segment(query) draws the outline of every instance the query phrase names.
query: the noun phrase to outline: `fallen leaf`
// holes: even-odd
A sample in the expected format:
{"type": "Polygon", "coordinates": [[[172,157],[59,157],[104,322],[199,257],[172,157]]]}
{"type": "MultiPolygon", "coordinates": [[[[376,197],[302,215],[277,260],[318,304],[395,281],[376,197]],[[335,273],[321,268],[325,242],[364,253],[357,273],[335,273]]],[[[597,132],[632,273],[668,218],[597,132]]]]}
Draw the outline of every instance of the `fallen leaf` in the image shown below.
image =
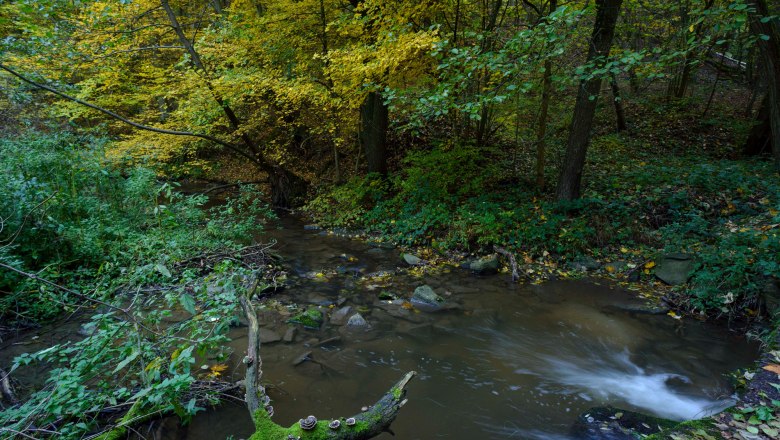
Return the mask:
{"type": "Polygon", "coordinates": [[[763,369],[768,371],[773,372],[780,375],[780,365],[776,364],[768,364],[762,367],[763,369]]]}

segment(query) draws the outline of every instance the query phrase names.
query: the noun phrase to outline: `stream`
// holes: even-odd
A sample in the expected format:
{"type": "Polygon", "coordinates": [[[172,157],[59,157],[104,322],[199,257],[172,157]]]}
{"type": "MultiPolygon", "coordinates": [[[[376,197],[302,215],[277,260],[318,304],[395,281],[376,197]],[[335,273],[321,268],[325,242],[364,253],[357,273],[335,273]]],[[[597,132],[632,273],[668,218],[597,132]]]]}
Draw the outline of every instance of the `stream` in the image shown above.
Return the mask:
{"type": "MultiPolygon", "coordinates": [[[[283,216],[276,227],[270,224],[260,241],[278,240],[276,251],[289,269],[289,287],[269,297],[272,304],[259,312],[266,343],[262,346],[263,378],[268,384],[277,423],[287,426],[310,414],[325,418],[351,415],[375,401],[409,369],[420,373],[409,385],[409,401],[391,427],[396,435],[382,434],[378,439],[571,439],[570,428],[577,415],[594,406],[611,405],[678,420],[703,417],[731,405],[734,392],[725,374],[751,364],[758,356],[758,346],[721,327],[695,321],[633,312],[642,303],[634,294],[599,280],[553,281],[538,285],[512,283],[508,274],[478,276],[456,267],[418,276],[409,272],[399,250],[308,228],[298,218],[283,216]],[[319,308],[327,315],[347,306],[361,314],[371,327],[354,330],[327,322],[320,329],[297,328],[289,334],[290,304],[319,308]],[[421,312],[379,297],[380,293],[406,299],[420,285],[429,285],[452,308],[434,313],[421,312]],[[309,360],[298,363],[303,354],[310,352],[309,360]]],[[[230,403],[198,415],[184,429],[187,440],[247,437],[254,431],[247,410],[241,404],[230,403]]],[[[233,352],[228,371],[237,381],[243,373],[242,359],[246,346],[246,327],[231,330],[233,352]]],[[[171,433],[159,428],[157,438],[174,438],[171,433]]]]}

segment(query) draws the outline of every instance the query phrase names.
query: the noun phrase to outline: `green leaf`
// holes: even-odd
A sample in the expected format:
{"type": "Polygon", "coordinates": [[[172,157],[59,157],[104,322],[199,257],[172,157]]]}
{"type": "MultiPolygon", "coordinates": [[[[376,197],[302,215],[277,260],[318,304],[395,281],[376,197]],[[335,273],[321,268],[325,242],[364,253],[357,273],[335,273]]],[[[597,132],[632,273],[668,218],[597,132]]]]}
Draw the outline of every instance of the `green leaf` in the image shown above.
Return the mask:
{"type": "Polygon", "coordinates": [[[140,351],[134,351],[133,353],[120,362],[117,366],[112,372],[112,374],[114,374],[126,367],[129,363],[136,359],[140,354],[140,351]]]}
{"type": "Polygon", "coordinates": [[[156,270],[164,276],[168,278],[172,276],[170,271],[163,264],[159,263],[155,265],[155,270],[156,270]]]}
{"type": "Polygon", "coordinates": [[[778,434],[780,434],[779,430],[768,427],[763,427],[761,428],[764,433],[771,438],[778,438],[778,434]]]}
{"type": "Polygon", "coordinates": [[[197,314],[195,306],[195,300],[193,296],[189,294],[183,293],[179,298],[180,303],[184,309],[188,312],[193,315],[197,314]]]}

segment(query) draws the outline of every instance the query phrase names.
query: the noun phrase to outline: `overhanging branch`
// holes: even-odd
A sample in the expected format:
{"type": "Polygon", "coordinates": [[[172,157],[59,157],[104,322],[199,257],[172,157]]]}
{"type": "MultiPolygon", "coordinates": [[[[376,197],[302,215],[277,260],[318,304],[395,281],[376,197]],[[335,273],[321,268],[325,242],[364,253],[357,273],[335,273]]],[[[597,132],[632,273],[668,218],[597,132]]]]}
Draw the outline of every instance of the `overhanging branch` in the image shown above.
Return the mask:
{"type": "Polygon", "coordinates": [[[259,165],[264,166],[265,164],[253,156],[244,151],[236,145],[219,139],[210,135],[185,131],[172,130],[154,127],[139,123],[126,118],[112,111],[69,95],[51,87],[34,81],[17,72],[4,64],[0,63],[0,69],[4,70],[14,76],[26,83],[59,96],[66,99],[100,112],[129,125],[142,130],[163,134],[178,136],[185,136],[203,139],[225,147],[239,155],[246,158],[259,165]]]}

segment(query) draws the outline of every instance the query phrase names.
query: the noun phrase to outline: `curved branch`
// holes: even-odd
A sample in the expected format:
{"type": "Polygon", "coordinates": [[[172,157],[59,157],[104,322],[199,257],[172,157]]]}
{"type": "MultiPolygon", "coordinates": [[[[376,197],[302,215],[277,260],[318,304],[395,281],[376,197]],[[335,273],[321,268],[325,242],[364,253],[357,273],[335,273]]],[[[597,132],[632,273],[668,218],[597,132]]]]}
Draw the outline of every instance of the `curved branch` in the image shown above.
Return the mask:
{"type": "Polygon", "coordinates": [[[165,129],[150,126],[138,123],[121,116],[113,111],[106,109],[66,94],[58,90],[43,84],[34,81],[26,77],[5,65],[0,62],[0,69],[4,70],[23,81],[35,87],[52,93],[61,97],[105,114],[124,123],[139,129],[167,135],[196,137],[202,139],[221,145],[261,166],[265,166],[265,164],[235,145],[217,138],[209,135],[191,132],[165,129]]]}
{"type": "Polygon", "coordinates": [[[330,421],[326,420],[317,421],[315,426],[308,430],[303,430],[298,422],[289,428],[285,428],[271,421],[270,415],[266,411],[258,410],[254,416],[256,431],[248,440],[283,440],[288,439],[347,440],[364,440],[372,438],[384,432],[390,432],[390,426],[406,402],[406,387],[410,380],[416,375],[416,371],[410,371],[387,392],[372,406],[365,411],[351,417],[338,419],[341,425],[335,429],[329,427],[330,421]]]}

